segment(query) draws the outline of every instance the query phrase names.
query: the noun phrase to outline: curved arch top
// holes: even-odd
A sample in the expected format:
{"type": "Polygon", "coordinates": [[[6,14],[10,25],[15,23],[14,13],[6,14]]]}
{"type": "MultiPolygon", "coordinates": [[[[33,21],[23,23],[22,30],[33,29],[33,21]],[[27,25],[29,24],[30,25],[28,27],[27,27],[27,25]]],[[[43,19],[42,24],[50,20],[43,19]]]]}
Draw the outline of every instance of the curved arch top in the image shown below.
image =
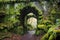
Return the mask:
{"type": "Polygon", "coordinates": [[[31,13],[35,14],[35,15],[38,20],[38,11],[35,7],[27,6],[25,7],[21,10],[20,9],[21,13],[20,11],[21,14],[19,19],[21,20],[21,24],[25,25],[24,24],[24,19],[27,14],[31,13]]]}

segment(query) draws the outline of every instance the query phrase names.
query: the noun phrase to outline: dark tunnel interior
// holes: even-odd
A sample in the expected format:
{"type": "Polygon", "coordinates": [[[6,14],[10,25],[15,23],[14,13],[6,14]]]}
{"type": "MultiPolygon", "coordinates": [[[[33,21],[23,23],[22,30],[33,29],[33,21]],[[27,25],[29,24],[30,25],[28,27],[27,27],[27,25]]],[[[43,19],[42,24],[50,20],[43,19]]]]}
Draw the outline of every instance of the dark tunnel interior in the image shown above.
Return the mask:
{"type": "Polygon", "coordinates": [[[56,40],[60,40],[60,35],[58,34],[57,33],[56,40]]]}
{"type": "Polygon", "coordinates": [[[4,14],[6,13],[0,13],[0,23],[3,22],[4,19],[6,15],[4,14]]]}
{"type": "Polygon", "coordinates": [[[20,18],[21,22],[21,23],[24,27],[24,23],[23,25],[24,22],[24,19],[27,14],[32,12],[33,13],[37,16],[35,17],[38,18],[38,10],[34,8],[36,7],[34,7],[26,6],[28,7],[24,7],[21,11],[20,13],[21,13],[19,20],[20,18]]]}
{"type": "Polygon", "coordinates": [[[28,30],[24,23],[25,19],[25,16],[30,13],[31,13],[35,14],[35,18],[38,19],[38,10],[34,7],[27,6],[25,7],[21,10],[20,9],[21,13],[20,11],[21,14],[19,18],[20,22],[21,20],[21,25],[22,25],[24,29],[24,33],[26,29],[26,32],[28,30]]]}

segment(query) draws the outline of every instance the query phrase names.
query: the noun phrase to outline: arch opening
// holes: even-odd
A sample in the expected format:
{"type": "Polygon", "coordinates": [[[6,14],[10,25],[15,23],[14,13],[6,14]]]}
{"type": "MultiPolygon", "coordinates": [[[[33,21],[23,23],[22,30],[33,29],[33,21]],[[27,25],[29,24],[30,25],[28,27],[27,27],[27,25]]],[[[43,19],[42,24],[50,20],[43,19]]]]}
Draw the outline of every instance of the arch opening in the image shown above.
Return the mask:
{"type": "Polygon", "coordinates": [[[38,10],[34,7],[27,6],[25,7],[21,10],[20,9],[21,13],[20,11],[21,14],[19,19],[21,20],[21,25],[25,28],[23,29],[27,28],[24,23],[25,23],[25,17],[27,17],[25,16],[30,17],[26,15],[29,15],[29,13],[33,13],[33,17],[37,19],[38,21],[38,10]]]}

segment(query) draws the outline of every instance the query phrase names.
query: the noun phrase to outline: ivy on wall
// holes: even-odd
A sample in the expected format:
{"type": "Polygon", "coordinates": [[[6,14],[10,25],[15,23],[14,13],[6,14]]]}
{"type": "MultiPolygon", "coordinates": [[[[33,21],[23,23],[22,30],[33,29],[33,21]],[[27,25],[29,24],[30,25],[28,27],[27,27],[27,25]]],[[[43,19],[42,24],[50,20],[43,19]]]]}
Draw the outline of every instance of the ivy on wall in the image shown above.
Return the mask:
{"type": "MultiPolygon", "coordinates": [[[[53,38],[51,39],[51,37],[53,37],[52,35],[55,33],[57,33],[57,31],[60,31],[58,30],[56,31],[55,29],[53,30],[52,26],[54,25],[54,22],[53,21],[55,20],[55,16],[54,15],[57,13],[57,11],[55,7],[49,9],[49,13],[50,15],[48,15],[45,19],[43,14],[44,14],[44,11],[42,9],[40,9],[35,5],[35,2],[31,2],[27,4],[27,3],[15,3],[15,4],[6,4],[4,5],[4,4],[0,5],[1,9],[0,9],[0,13],[2,13],[2,12],[7,16],[4,17],[4,22],[0,23],[0,29],[1,31],[0,31],[1,33],[0,33],[1,35],[0,35],[0,39],[5,37],[10,37],[12,31],[13,33],[20,34],[20,35],[24,34],[24,29],[23,29],[23,26],[21,25],[21,21],[19,20],[19,17],[22,14],[20,13],[21,11],[20,10],[22,10],[25,7],[27,6],[35,7],[38,10],[38,13],[39,15],[38,15],[38,25],[37,26],[38,27],[36,31],[36,35],[38,35],[41,34],[41,32],[43,32],[47,34],[42,37],[42,40],[46,40],[47,39],[48,40],[49,37],[49,40],[52,40],[53,38]],[[50,34],[51,31],[51,28],[52,28],[52,33],[50,34]],[[9,35],[3,33],[9,33],[9,35]],[[2,36],[2,35],[4,35],[2,36]],[[49,36],[49,35],[51,35],[49,36]],[[3,5],[3,6],[2,5],[3,5]],[[7,35],[7,36],[6,35],[7,35]],[[46,37],[46,38],[45,38],[46,37]]],[[[52,4],[51,7],[52,7],[52,4]]],[[[54,36],[55,37],[55,35],[54,36]]],[[[55,27],[54,27],[55,28],[55,27]]]]}

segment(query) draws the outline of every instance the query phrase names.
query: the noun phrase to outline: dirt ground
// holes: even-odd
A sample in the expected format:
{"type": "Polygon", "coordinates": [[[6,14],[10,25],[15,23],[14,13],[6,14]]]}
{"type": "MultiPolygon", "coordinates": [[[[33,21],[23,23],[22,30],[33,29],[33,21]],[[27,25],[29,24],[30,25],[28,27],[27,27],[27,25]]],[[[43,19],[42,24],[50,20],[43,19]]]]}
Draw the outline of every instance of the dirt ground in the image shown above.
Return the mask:
{"type": "Polygon", "coordinates": [[[34,35],[31,35],[33,36],[29,38],[29,34],[27,34],[20,36],[22,35],[12,34],[13,35],[9,38],[5,38],[2,40],[41,40],[39,39],[43,36],[40,35],[38,36],[34,35]]]}

